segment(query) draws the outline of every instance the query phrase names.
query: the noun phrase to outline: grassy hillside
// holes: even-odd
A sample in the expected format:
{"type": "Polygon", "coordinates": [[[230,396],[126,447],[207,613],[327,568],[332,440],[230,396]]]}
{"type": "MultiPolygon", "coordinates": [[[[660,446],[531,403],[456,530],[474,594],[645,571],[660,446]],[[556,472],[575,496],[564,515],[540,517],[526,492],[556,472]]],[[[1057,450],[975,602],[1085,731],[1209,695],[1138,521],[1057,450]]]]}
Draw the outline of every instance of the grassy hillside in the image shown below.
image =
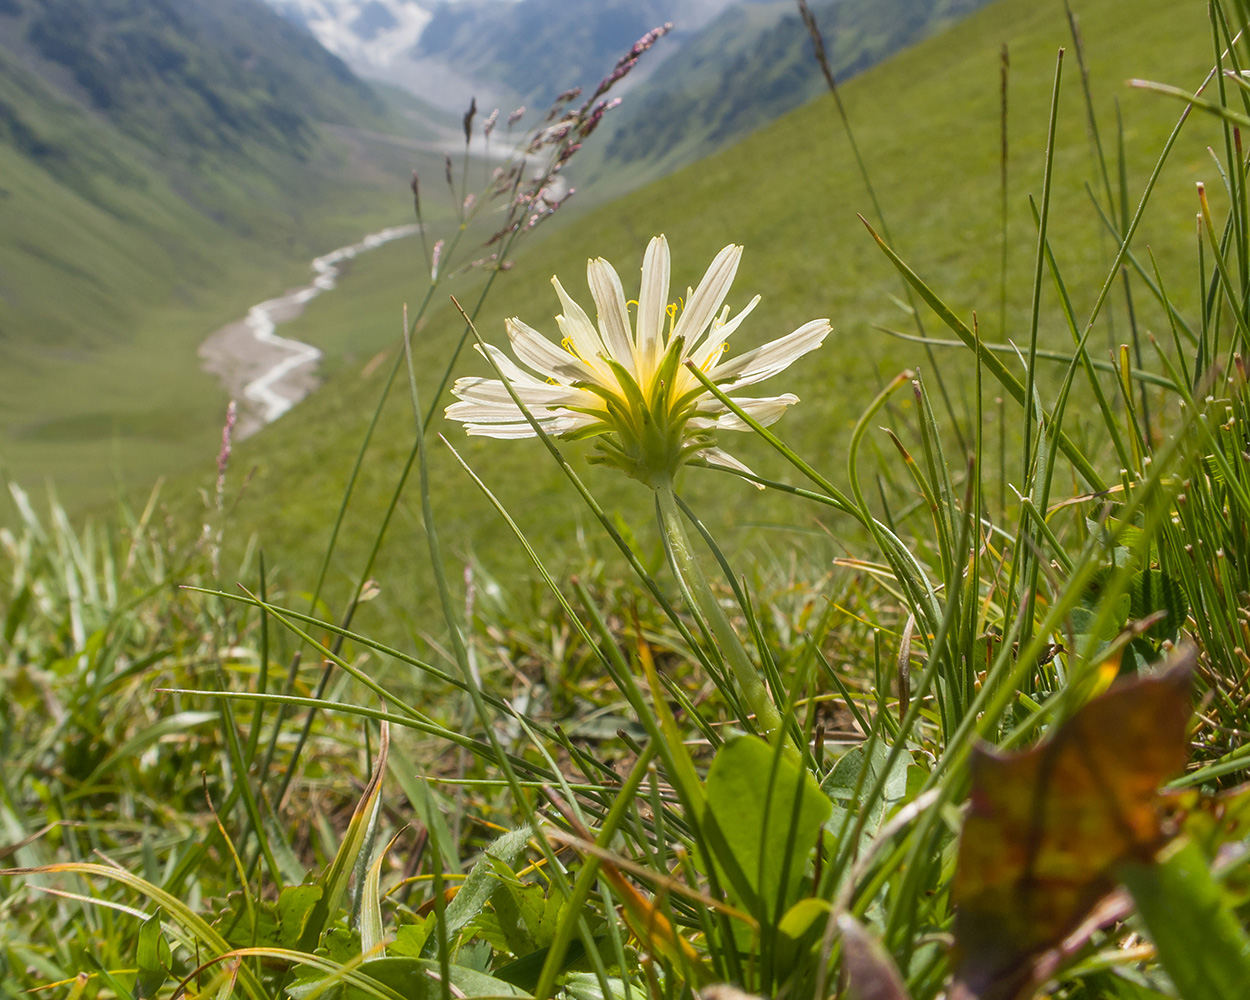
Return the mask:
{"type": "Polygon", "coordinates": [[[373,92],[303,34],[252,0],[174,5],[115,2],[100,7],[61,0],[46,4],[9,4],[0,17],[0,469],[21,481],[49,475],[67,500],[107,496],[115,474],[133,484],[185,466],[188,454],[213,445],[225,403],[215,382],[200,371],[195,347],[220,325],[242,315],[251,304],[306,279],[310,258],[382,226],[411,219],[408,173],[415,165],[432,174],[436,157],[346,131],[326,132],[326,121],[374,130],[416,131],[402,109],[373,92]],[[81,31],[59,31],[67,20],[80,24],[81,31]]]}
{"type": "MultiPolygon", "coordinates": [[[[803,399],[777,429],[834,475],[845,463],[823,443],[843,434],[887,378],[906,366],[927,366],[923,348],[878,333],[877,324],[909,329],[897,276],[869,239],[855,215],[873,213],[827,96],[729,150],[610,205],[550,230],[501,280],[480,321],[486,336],[500,343],[504,315],[518,315],[549,333],[558,308],[548,280],[554,272],[589,306],[583,278],[586,258],[602,254],[617,263],[632,296],[646,238],[665,231],[674,249],[674,286],[695,283],[719,246],[739,241],[747,248],[730,303],[740,308],[756,290],[765,296],[736,349],[774,337],[815,316],[830,316],[835,332],[823,348],[779,381],[803,399]]],[[[1010,48],[1010,288],[1030,288],[1035,238],[1027,197],[1040,191],[1048,111],[1057,49],[1069,46],[1060,110],[1051,240],[1079,314],[1089,308],[1105,274],[1110,246],[1084,188],[1095,175],[1080,80],[1062,4],[1001,0],[963,23],[852,81],[843,95],[899,249],[964,315],[977,309],[987,340],[1026,337],[1029,300],[1023,290],[1007,303],[1005,331],[999,327],[999,70],[1002,45],[1010,48]]],[[[258,530],[272,560],[302,579],[315,565],[395,348],[400,305],[419,298],[421,283],[398,249],[365,262],[341,294],[317,302],[290,331],[316,344],[351,334],[362,359],[386,348],[389,362],[345,370],[310,402],[239,449],[237,469],[255,465],[258,474],[240,507],[241,527],[258,530]]],[[[1208,40],[1192,30],[1194,13],[1166,0],[1142,3],[1131,38],[1116,29],[1117,4],[1103,0],[1078,3],[1095,103],[1105,130],[1120,103],[1132,205],[1177,115],[1177,108],[1150,94],[1127,90],[1122,81],[1137,75],[1196,85],[1206,70],[1208,40]]],[[[536,537],[575,550],[581,511],[575,496],[536,443],[467,440],[458,427],[439,426],[536,537]]],[[[1143,248],[1164,235],[1159,264],[1182,311],[1192,306],[1190,281],[1176,277],[1167,249],[1193,228],[1193,181],[1214,176],[1204,149],[1214,135],[1206,121],[1193,121],[1166,168],[1136,245],[1143,248]]],[[[397,389],[367,459],[363,484],[351,509],[336,580],[357,573],[414,436],[407,394],[397,389]]],[[[461,560],[473,552],[500,573],[522,565],[519,550],[463,473],[443,454],[434,475],[445,546],[461,560]]],[[[401,555],[421,523],[411,489],[380,571],[384,597],[376,607],[405,615],[429,593],[401,555]]],[[[428,394],[445,366],[462,325],[444,309],[433,312],[414,343],[422,388],[428,394]]],[[[574,461],[609,507],[645,533],[652,517],[646,490],[574,461]]],[[[733,525],[735,499],[747,488],[706,470],[691,470],[681,487],[733,525]]],[[[797,537],[825,537],[815,522],[778,525],[738,524],[740,538],[792,550],[797,537]]],[[[1118,294],[1093,337],[1108,345],[1128,338],[1122,299],[1118,294]]],[[[1049,300],[1041,337],[1058,345],[1068,336],[1049,300]]],[[[1167,333],[1158,308],[1138,300],[1144,329],[1167,333]]],[[[969,380],[954,379],[951,389],[960,413],[970,402],[969,380]]],[[[771,472],[776,463],[757,449],[739,446],[745,459],[771,472]]],[[[482,361],[465,354],[456,373],[484,372],[482,361]]],[[[838,543],[803,544],[818,556],[838,543]]]]}
{"type": "MultiPolygon", "coordinates": [[[[1250,593],[1250,198],[1237,122],[1246,96],[1220,76],[1209,106],[1225,117],[1172,130],[1181,104],[1121,81],[1132,73],[1189,87],[1203,79],[1207,13],[1195,2],[1083,0],[1075,60],[1063,8],[1000,0],[955,31],[865,75],[846,89],[859,146],[837,131],[826,98],[738,147],[605,209],[562,212],[512,267],[457,275],[483,233],[500,227],[494,202],[471,203],[447,176],[461,214],[431,261],[395,244],[362,260],[338,293],[315,301],[296,333],[333,349],[333,382],[274,427],[236,448],[227,476],[201,451],[204,475],[77,529],[55,504],[38,518],[19,489],[18,530],[0,532],[0,998],[56,991],[92,999],[238,991],[256,997],[707,996],[713,982],[749,997],[824,1000],[831,992],[913,998],[1240,998],[1250,977],[1250,927],[1235,863],[1245,849],[1245,594],[1250,593]],[[449,362],[461,323],[444,304],[453,291],[468,305],[500,279],[480,324],[498,342],[502,317],[518,314],[551,332],[553,271],[584,301],[580,271],[588,254],[607,253],[621,265],[629,295],[644,243],[650,249],[633,345],[646,400],[621,376],[603,389],[622,456],[651,491],[583,463],[584,448],[559,445],[607,508],[601,527],[534,441],[466,440],[458,427],[421,428],[443,369],[486,371],[471,353],[449,362]],[[656,300],[656,262],[692,284],[721,243],[740,239],[749,249],[732,305],[767,294],[730,356],[744,368],[766,362],[743,351],[823,312],[837,334],[760,394],[794,389],[804,397],[779,430],[811,464],[853,493],[852,501],[813,472],[821,496],[756,492],[638,432],[641,402],[660,431],[696,430],[642,359],[665,302],[656,300]],[[953,309],[1003,353],[936,363],[879,325],[908,327],[908,295],[855,218],[883,213],[864,187],[865,162],[914,286],[960,334],[953,309]],[[324,588],[312,584],[367,420],[388,376],[402,371],[395,333],[403,304],[409,377],[396,379],[324,588]],[[1165,317],[1147,278],[1109,273],[1097,199],[1126,225],[1171,297],[1165,317]],[[557,576],[541,581],[447,451],[459,446],[557,576]],[[999,190],[999,68],[1012,67],[1010,189],[999,190]],[[379,562],[368,552],[420,444],[420,502],[410,482],[379,562]],[[1129,370],[1130,343],[1156,333],[1177,352],[1129,370]],[[1181,138],[1166,169],[1144,178],[1163,143],[1181,138]]],[[[795,480],[777,456],[724,434],[722,442],[764,472],[795,480]]],[[[535,367],[567,385],[570,367],[554,345],[535,367]]],[[[567,323],[568,351],[587,359],[594,336],[567,323]]],[[[551,192],[525,200],[518,226],[542,217],[551,192]]],[[[1250,11],[1239,5],[1232,30],[1250,33],[1250,11]]],[[[582,110],[559,141],[584,137],[582,110]]]]}
{"type": "Polygon", "coordinates": [[[220,0],[177,3],[162,0],[9,0],[1,14],[5,31],[3,45],[55,85],[167,159],[192,160],[212,149],[245,152],[249,141],[297,155],[308,154],[314,139],[313,121],[381,121],[385,108],[375,93],[313,39],[255,0],[220,0]]]}
{"type": "MultiPolygon", "coordinates": [[[[692,39],[648,80],[608,122],[606,140],[592,153],[594,182],[617,187],[636,186],[729,145],[825,91],[827,85],[813,57],[810,36],[793,0],[766,0],[732,6],[692,39]]],[[[825,41],[829,62],[837,80],[844,82],[900,50],[950,26],[984,4],[986,0],[827,0],[809,4],[825,41]]]]}
{"type": "Polygon", "coordinates": [[[612,63],[633,41],[659,24],[672,19],[675,6],[670,0],[534,0],[513,4],[463,2],[437,5],[417,45],[418,55],[439,57],[474,79],[492,82],[519,96],[519,102],[543,109],[563,90],[574,85],[592,89],[612,63]]]}

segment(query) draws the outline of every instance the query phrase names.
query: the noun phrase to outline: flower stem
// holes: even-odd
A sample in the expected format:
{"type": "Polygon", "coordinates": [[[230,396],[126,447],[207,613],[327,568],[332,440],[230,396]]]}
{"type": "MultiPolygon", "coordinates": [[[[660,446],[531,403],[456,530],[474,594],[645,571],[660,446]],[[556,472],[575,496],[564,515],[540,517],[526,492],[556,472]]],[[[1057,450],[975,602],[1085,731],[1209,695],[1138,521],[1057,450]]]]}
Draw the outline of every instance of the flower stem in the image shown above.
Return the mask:
{"type": "Polygon", "coordinates": [[[781,718],[756,668],[716,598],[691,548],[670,481],[656,487],[662,526],[669,542],[674,571],[685,583],[691,596],[710,627],[736,677],[746,704],[753,713],[761,730],[770,737],[780,733],[781,718]]]}

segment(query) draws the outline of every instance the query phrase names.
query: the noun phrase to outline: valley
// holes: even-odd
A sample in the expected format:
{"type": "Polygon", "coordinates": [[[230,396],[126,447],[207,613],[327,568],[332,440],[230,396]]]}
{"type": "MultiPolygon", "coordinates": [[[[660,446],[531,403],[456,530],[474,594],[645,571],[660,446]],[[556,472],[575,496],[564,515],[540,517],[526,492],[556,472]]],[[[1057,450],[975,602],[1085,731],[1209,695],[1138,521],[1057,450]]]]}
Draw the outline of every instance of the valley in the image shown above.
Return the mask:
{"type": "Polygon", "coordinates": [[[1239,860],[1250,856],[1247,652],[1250,591],[1250,196],[1242,131],[1250,125],[1248,0],[196,0],[0,0],[0,857],[0,997],[417,1000],[1043,1000],[1236,1000],[1250,977],[1250,918],[1239,860]],[[670,12],[690,22],[637,33],[670,12]]]}
{"type": "Polygon", "coordinates": [[[234,434],[241,441],[282,416],[317,387],[319,381],[316,366],[322,355],[319,349],[275,334],[278,325],[297,319],[307,304],[321,294],[334,289],[344,263],[393,241],[417,235],[420,227],[416,223],[387,228],[368,235],[362,240],[313,259],[314,282],[250,307],[245,319],[226,325],[206,339],[197,350],[205,370],[219,379],[228,396],[238,402],[240,412],[234,434]]]}
{"type": "MultiPolygon", "coordinates": [[[[587,6],[583,36],[535,35],[551,65],[507,46],[509,39],[558,22],[561,11],[544,0],[480,0],[416,16],[420,4],[406,1],[368,28],[356,0],[274,3],[295,25],[266,12],[255,0],[195,1],[185,8],[160,0],[113,0],[98,9],[83,0],[15,0],[0,10],[0,162],[6,195],[0,205],[0,473],[22,483],[48,481],[75,511],[211,460],[227,398],[197,355],[202,342],[261,302],[300,284],[308,260],[381,229],[413,223],[408,179],[413,169],[423,178],[427,224],[450,222],[460,210],[441,181],[448,151],[462,170],[464,95],[482,94],[462,199],[480,187],[537,115],[533,108],[514,128],[505,107],[493,138],[482,140],[494,79],[501,99],[543,103],[553,92],[537,84],[557,65],[566,84],[593,85],[640,30],[673,15],[679,24],[626,82],[625,100],[569,169],[579,193],[564,213],[580,214],[727,144],[817,92],[819,82],[793,9],[774,0],[747,4],[749,32],[729,0],[651,1],[624,14],[622,5],[587,6]],[[477,75],[445,80],[442,106],[387,85],[371,88],[314,41],[308,30],[376,78],[431,24],[420,51],[477,75]],[[775,83],[766,85],[741,74],[741,44],[723,40],[757,33],[773,38],[775,83]],[[487,32],[493,78],[466,46],[475,32],[487,32]],[[730,78],[756,98],[714,99],[730,78]],[[59,27],[77,20],[85,27],[71,41],[57,41],[59,27]],[[677,136],[661,123],[684,122],[677,136]],[[574,48],[582,61],[561,59],[574,48]]],[[[919,17],[899,6],[898,30],[882,41],[866,6],[838,8],[837,72],[856,70],[951,22],[981,0],[952,0],[919,17]]],[[[353,335],[322,334],[327,371],[360,354],[353,335]]],[[[421,265],[411,255],[393,280],[417,282],[421,265]]]]}
{"type": "MultiPolygon", "coordinates": [[[[739,351],[766,341],[813,317],[829,316],[835,330],[823,348],[796,368],[790,385],[801,401],[777,429],[798,452],[815,456],[835,482],[845,482],[846,456],[825,443],[848,433],[874,393],[901,369],[933,370],[926,349],[885,333],[917,329],[896,272],[867,235],[858,214],[880,226],[831,101],[826,95],[736,145],[604,206],[574,198],[496,280],[476,322],[484,339],[502,345],[504,318],[514,316],[555,337],[553,274],[584,304],[586,259],[601,255],[614,262],[633,297],[642,251],[651,235],[665,232],[674,250],[674,286],[693,283],[719,247],[734,241],[746,247],[729,305],[739,309],[757,291],[764,301],[739,334],[739,351]]],[[[1062,7],[1000,0],[930,40],[848,82],[841,93],[898,251],[967,318],[975,311],[987,342],[1021,345],[1031,305],[1025,293],[1000,299],[1002,244],[999,113],[1002,48],[1010,49],[1007,288],[1028,289],[1035,229],[1028,200],[1040,191],[1050,89],[1059,47],[1069,46],[1054,170],[1051,242],[1078,315],[1093,301],[1113,252],[1087,188],[1095,177],[1079,72],[1071,62],[1071,31],[1062,7]]],[[[304,540],[326,537],[391,369],[400,361],[396,335],[401,307],[421,300],[423,287],[400,257],[384,250],[362,262],[335,296],[316,301],[286,329],[293,338],[334,352],[351,343],[355,359],[331,371],[324,387],[302,404],[298,422],[279,421],[238,449],[238,468],[256,471],[237,508],[239,538],[264,537],[272,563],[296,580],[311,574],[322,550],[304,540]],[[274,493],[299,495],[278,514],[264,500],[274,493]]],[[[1117,33],[1115,3],[1091,0],[1076,6],[1099,120],[1123,123],[1125,195],[1132,204],[1173,124],[1175,108],[1161,114],[1158,96],[1123,87],[1130,76],[1199,83],[1206,70],[1203,39],[1173,40],[1174,4],[1157,0],[1143,5],[1132,40],[1117,33]]],[[[451,426],[439,430],[492,489],[501,490],[524,531],[577,563],[593,522],[539,443],[468,439],[451,426]]],[[[847,526],[770,497],[752,498],[752,519],[739,522],[720,473],[691,469],[681,487],[721,536],[763,558],[799,547],[819,563],[845,551],[847,526]]],[[[413,440],[413,410],[401,378],[390,390],[341,534],[333,573],[346,582],[363,566],[382,512],[400,488],[413,440]]],[[[526,572],[525,553],[446,448],[431,450],[433,495],[453,573],[468,564],[491,576],[526,572]]],[[[1191,284],[1178,276],[1183,247],[1173,236],[1192,227],[1193,181],[1209,175],[1205,150],[1217,126],[1194,118],[1166,165],[1137,239],[1156,250],[1171,301],[1187,316],[1194,310],[1191,284]]],[[[413,339],[422,408],[441,409],[430,396],[448,375],[489,374],[471,349],[456,353],[464,328],[447,295],[470,307],[486,280],[479,271],[441,284],[413,339]]],[[[432,600],[428,576],[414,576],[402,553],[420,536],[420,507],[409,482],[399,493],[395,542],[373,570],[383,590],[369,614],[399,629],[432,600]]],[[[645,553],[653,535],[644,489],[584,462],[591,448],[568,445],[571,464],[608,510],[621,516],[645,553]]],[[[966,428],[975,403],[967,357],[937,347],[955,416],[966,428]]],[[[1132,334],[1123,298],[1115,297],[1097,333],[1099,359],[1132,334]]],[[[760,443],[747,440],[741,458],[765,474],[784,475],[784,465],[760,443]]],[[[1002,405],[986,387],[984,432],[994,435],[1002,405]]],[[[1063,348],[1071,334],[1051,321],[1040,332],[1043,344],[1063,348]]],[[[888,414],[905,426],[915,415],[903,399],[888,414]]],[[[950,337],[928,312],[920,317],[929,336],[950,337]]],[[[1156,336],[1161,333],[1157,308],[1138,303],[1156,336]]]]}

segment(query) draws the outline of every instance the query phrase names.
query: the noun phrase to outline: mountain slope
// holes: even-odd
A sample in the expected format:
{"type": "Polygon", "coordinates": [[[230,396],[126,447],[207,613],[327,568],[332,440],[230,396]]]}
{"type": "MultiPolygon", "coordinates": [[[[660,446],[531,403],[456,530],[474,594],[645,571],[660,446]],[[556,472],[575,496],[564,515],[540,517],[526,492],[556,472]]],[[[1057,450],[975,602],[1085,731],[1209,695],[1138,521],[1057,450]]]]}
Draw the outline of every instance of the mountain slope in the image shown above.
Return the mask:
{"type": "Polygon", "coordinates": [[[444,108],[462,111],[474,94],[482,107],[527,105],[545,109],[558,92],[575,86],[594,87],[604,71],[643,33],[670,20],[676,27],[665,48],[672,51],[735,0],[423,0],[267,0],[276,9],[314,34],[328,49],[344,58],[359,74],[401,85],[444,108]]]}
{"type": "Polygon", "coordinates": [[[195,348],[214,328],[303,275],[310,257],[411,213],[406,184],[413,157],[392,155],[383,167],[326,133],[325,121],[388,129],[397,119],[381,99],[306,35],[254,0],[7,0],[0,10],[0,471],[22,477],[55,475],[69,495],[99,489],[115,470],[142,480],[186,464],[188,439],[209,449],[224,401],[212,380],[199,372],[195,348]]]}
{"type": "Polygon", "coordinates": [[[384,110],[379,98],[338,59],[255,0],[196,0],[186,3],[158,0],[14,0],[0,37],[15,54],[46,79],[164,157],[186,158],[207,150],[241,150],[252,140],[296,155],[306,154],[314,138],[312,122],[380,119],[384,110]]]}
{"type": "MultiPolygon", "coordinates": [[[[770,0],[764,3],[734,5],[700,32],[650,78],[608,122],[601,168],[593,174],[628,176],[632,185],[654,178],[726,146],[810,100],[827,86],[813,57],[811,40],[792,0],[770,0]]],[[[828,57],[836,79],[842,83],[900,50],[942,30],[987,2],[980,0],[827,0],[810,4],[825,40],[828,57]]]]}
{"type": "MultiPolygon", "coordinates": [[[[720,246],[737,241],[747,248],[729,304],[738,309],[758,290],[765,298],[735,339],[734,351],[745,350],[819,316],[831,317],[835,333],[822,349],[760,390],[796,393],[802,400],[775,429],[823,472],[844,481],[847,431],[883,383],[905,367],[920,366],[932,380],[924,349],[880,334],[878,327],[908,328],[898,276],[866,235],[856,213],[874,215],[830,98],[822,97],[732,147],[599,209],[568,217],[501,275],[477,328],[500,344],[505,316],[518,316],[550,336],[559,307],[549,281],[557,273],[577,301],[590,306],[584,278],[587,257],[603,255],[619,267],[629,296],[635,296],[642,252],[650,235],[666,232],[674,251],[674,287],[693,285],[720,246]]],[[[842,94],[897,248],[966,317],[976,308],[987,340],[1027,342],[1035,233],[1027,196],[1039,192],[1057,48],[1069,46],[1054,169],[1051,242],[1079,316],[1086,316],[1109,264],[1109,245],[1084,187],[1096,174],[1090,158],[1084,102],[1062,5],[1002,0],[847,82],[842,94]],[[1010,244],[1005,328],[999,321],[999,77],[1003,44],[1010,49],[1010,244]]],[[[240,447],[237,468],[258,468],[239,509],[238,537],[259,531],[269,559],[294,581],[310,580],[396,345],[387,328],[411,293],[403,263],[379,257],[362,265],[340,296],[316,303],[289,331],[312,344],[343,336],[356,338],[361,359],[290,415],[240,447]],[[362,363],[386,349],[387,363],[362,363]]],[[[1098,113],[1105,127],[1123,113],[1129,205],[1135,199],[1181,109],[1155,95],[1123,88],[1131,75],[1196,86],[1208,69],[1209,47],[1201,5],[1145,0],[1133,6],[1133,31],[1123,30],[1123,5],[1111,0],[1076,0],[1098,113]]],[[[590,518],[538,442],[470,439],[456,426],[438,427],[501,497],[542,552],[578,554],[590,518]]],[[[682,479],[683,494],[722,536],[827,558],[848,525],[819,511],[778,504],[714,473],[692,468],[682,479]],[[749,525],[740,513],[749,494],[749,525]]],[[[1219,130],[1209,121],[1192,118],[1158,185],[1136,245],[1151,245],[1178,309],[1194,308],[1191,269],[1194,179],[1218,183],[1204,150],[1219,130]]],[[[440,444],[432,448],[431,485],[443,548],[452,560],[478,559],[489,573],[528,573],[524,556],[499,518],[440,444]]],[[[344,582],[358,573],[413,440],[411,404],[399,389],[384,415],[344,528],[332,577],[344,582]]],[[[430,581],[413,578],[410,548],[422,545],[420,503],[410,482],[392,532],[390,552],[373,570],[382,592],[359,627],[390,621],[420,630],[419,609],[430,606],[430,581]]],[[[644,488],[582,461],[586,445],[565,445],[564,449],[611,515],[618,511],[644,539],[653,508],[644,488]]],[[[425,406],[463,328],[449,308],[429,316],[413,346],[425,406]]],[[[791,478],[775,456],[743,434],[725,443],[760,472],[791,478]]],[[[955,353],[943,356],[957,410],[972,404],[973,381],[955,353]]],[[[1093,336],[1102,344],[1128,337],[1118,296],[1093,336]]],[[[1071,338],[1055,312],[1047,281],[1042,342],[1061,346],[1071,338]]],[[[1142,328],[1167,330],[1167,322],[1143,293],[1136,304],[1142,328]]],[[[907,441],[915,438],[901,394],[894,421],[907,441]]],[[[456,374],[486,374],[480,358],[464,356],[456,374]]],[[[986,387],[987,432],[995,426],[994,390],[986,387]]]]}
{"type": "Polygon", "coordinates": [[[592,88],[634,41],[657,25],[672,22],[675,30],[663,49],[677,48],[727,0],[522,0],[504,5],[495,0],[461,0],[437,7],[417,46],[417,55],[438,57],[478,80],[507,87],[523,103],[545,109],[560,91],[574,86],[592,88]]]}
{"type": "MultiPolygon", "coordinates": [[[[121,316],[144,298],[136,284],[164,271],[161,258],[188,274],[212,266],[199,249],[218,236],[279,243],[302,183],[333,159],[317,124],[326,120],[380,126],[387,113],[379,97],[307,36],[253,0],[201,0],[178,4],[165,0],[12,0],[0,32],[0,137],[10,160],[6,184],[42,193],[9,204],[7,239],[0,237],[0,252],[10,255],[0,283],[25,295],[48,287],[58,270],[111,289],[106,302],[90,302],[90,309],[121,316]],[[127,250],[120,261],[81,248],[100,227],[117,231],[111,238],[127,250]],[[132,278],[92,271],[129,265],[137,272],[132,278]],[[77,225],[87,240],[74,240],[69,231],[77,225]],[[200,239],[180,238],[199,229],[200,239]]],[[[80,340],[99,333],[70,295],[17,302],[9,295],[0,314],[4,341],[11,343],[37,333],[44,342],[77,333],[80,340]]]]}
{"type": "MultiPolygon", "coordinates": [[[[725,146],[812,98],[825,84],[811,56],[811,43],[793,0],[349,0],[268,0],[274,7],[309,30],[361,72],[400,84],[427,99],[461,111],[475,94],[479,106],[546,108],[558,92],[574,86],[589,88],[631,43],[652,27],[671,21],[674,29],[624,87],[629,99],[605,123],[606,140],[580,164],[582,177],[606,178],[615,192],[645,182],[725,146]]],[[[833,70],[841,81],[945,27],[984,4],[987,0],[813,0],[812,7],[825,35],[833,70]]]]}

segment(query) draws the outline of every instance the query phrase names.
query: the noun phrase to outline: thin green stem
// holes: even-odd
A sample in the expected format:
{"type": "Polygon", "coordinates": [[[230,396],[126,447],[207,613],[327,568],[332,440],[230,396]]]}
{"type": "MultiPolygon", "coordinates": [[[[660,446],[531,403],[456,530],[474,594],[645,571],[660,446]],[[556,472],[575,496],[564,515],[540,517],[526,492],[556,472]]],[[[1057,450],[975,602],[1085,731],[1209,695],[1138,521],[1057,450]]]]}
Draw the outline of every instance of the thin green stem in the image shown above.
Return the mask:
{"type": "Polygon", "coordinates": [[[683,524],[671,482],[660,485],[655,490],[663,528],[668,538],[674,571],[687,585],[698,610],[707,621],[741,688],[745,703],[754,714],[759,728],[770,736],[781,731],[781,717],[760,676],[714,594],[693,552],[683,524]]]}

